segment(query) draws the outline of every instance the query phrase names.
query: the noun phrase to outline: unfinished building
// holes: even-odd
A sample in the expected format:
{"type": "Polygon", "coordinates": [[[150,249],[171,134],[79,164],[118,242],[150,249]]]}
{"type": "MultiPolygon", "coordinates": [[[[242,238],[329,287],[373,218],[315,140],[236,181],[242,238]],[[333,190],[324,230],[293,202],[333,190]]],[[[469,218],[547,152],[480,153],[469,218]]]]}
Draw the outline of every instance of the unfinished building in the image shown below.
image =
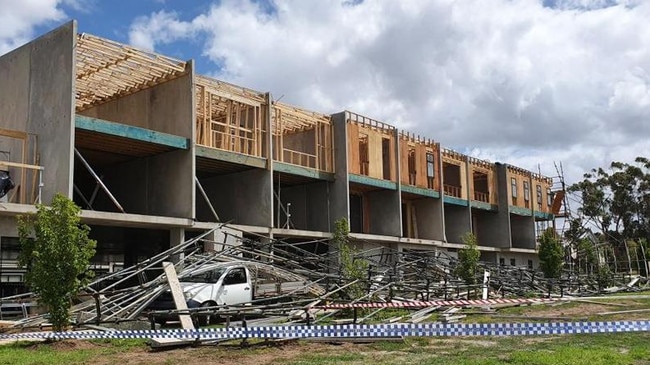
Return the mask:
{"type": "Polygon", "coordinates": [[[57,192],[73,199],[82,209],[82,220],[91,227],[91,236],[98,241],[95,270],[106,272],[130,265],[214,228],[217,222],[229,222],[239,233],[255,239],[328,239],[337,220],[347,218],[353,240],[364,247],[387,247],[400,250],[442,250],[454,255],[465,232],[476,233],[484,260],[515,265],[536,265],[536,222],[551,220],[551,180],[513,166],[479,160],[442,147],[433,140],[402,131],[386,123],[348,111],[327,115],[278,102],[268,94],[196,74],[192,61],[181,61],[80,32],[73,21],[0,57],[0,116],[0,167],[10,175],[16,186],[4,197],[0,211],[1,297],[20,291],[23,272],[15,265],[18,249],[16,215],[35,211],[34,202],[49,203],[57,192]]]}

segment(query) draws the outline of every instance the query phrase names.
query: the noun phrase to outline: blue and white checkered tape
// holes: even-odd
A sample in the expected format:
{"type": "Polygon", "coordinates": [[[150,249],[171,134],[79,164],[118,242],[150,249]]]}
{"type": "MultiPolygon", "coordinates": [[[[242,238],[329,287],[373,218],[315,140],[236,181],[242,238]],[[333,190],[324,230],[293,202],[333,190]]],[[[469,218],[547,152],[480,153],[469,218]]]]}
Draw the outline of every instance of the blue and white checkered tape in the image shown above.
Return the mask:
{"type": "Polygon", "coordinates": [[[205,340],[254,338],[269,339],[283,338],[288,339],[313,338],[365,338],[463,336],[518,336],[595,333],[642,332],[650,331],[650,320],[636,321],[578,322],[522,323],[460,324],[429,323],[423,324],[370,324],[291,326],[279,326],[216,328],[189,330],[177,329],[155,330],[98,331],[38,332],[11,334],[0,334],[0,339],[135,339],[168,338],[193,340],[198,339],[205,340]]]}

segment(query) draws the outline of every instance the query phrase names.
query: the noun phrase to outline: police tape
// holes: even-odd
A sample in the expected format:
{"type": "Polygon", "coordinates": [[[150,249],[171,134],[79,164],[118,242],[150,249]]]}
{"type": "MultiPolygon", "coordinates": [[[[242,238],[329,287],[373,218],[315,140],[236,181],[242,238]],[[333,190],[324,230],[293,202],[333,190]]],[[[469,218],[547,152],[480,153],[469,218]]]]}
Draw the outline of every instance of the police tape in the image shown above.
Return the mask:
{"type": "Polygon", "coordinates": [[[468,300],[445,300],[423,301],[393,302],[354,303],[336,303],[314,306],[314,308],[325,309],[339,309],[362,308],[419,308],[441,306],[483,306],[505,304],[523,304],[546,303],[562,300],[561,298],[532,298],[510,299],[504,298],[502,299],[490,299],[468,300]]]}
{"type": "Polygon", "coordinates": [[[531,323],[449,324],[441,323],[408,324],[404,323],[388,324],[310,325],[295,325],[247,327],[212,328],[189,330],[178,329],[150,330],[100,331],[37,332],[0,335],[0,339],[28,340],[47,339],[74,339],[78,340],[99,339],[166,339],[189,340],[234,340],[247,338],[268,339],[351,338],[435,337],[470,336],[524,336],[570,334],[616,333],[629,332],[650,332],[650,320],[636,321],[569,322],[531,323]]]}

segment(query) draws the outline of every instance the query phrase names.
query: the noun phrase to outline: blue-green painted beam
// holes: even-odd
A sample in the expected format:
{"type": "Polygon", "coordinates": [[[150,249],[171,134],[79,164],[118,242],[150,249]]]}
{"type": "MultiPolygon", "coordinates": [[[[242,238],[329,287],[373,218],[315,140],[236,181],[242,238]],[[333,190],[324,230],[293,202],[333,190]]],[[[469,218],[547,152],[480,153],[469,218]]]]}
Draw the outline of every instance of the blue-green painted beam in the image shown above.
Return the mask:
{"type": "Polygon", "coordinates": [[[546,220],[551,220],[554,218],[553,214],[549,213],[539,212],[540,211],[535,211],[534,213],[536,218],[538,218],[546,220]]]}
{"type": "Polygon", "coordinates": [[[444,196],[444,203],[447,203],[462,206],[469,206],[469,204],[467,200],[462,199],[454,197],[448,196],[444,196]]]}
{"type": "Polygon", "coordinates": [[[532,216],[532,210],[515,206],[509,206],[509,212],[515,214],[525,216],[532,216]]]}
{"type": "Polygon", "coordinates": [[[349,181],[352,182],[372,186],[386,189],[391,190],[397,190],[397,185],[395,182],[384,180],[374,178],[363,175],[349,174],[349,181]]]}
{"type": "Polygon", "coordinates": [[[279,162],[273,162],[273,169],[275,172],[279,172],[296,175],[307,177],[320,180],[330,181],[334,181],[334,174],[321,171],[301,166],[279,162]]]}
{"type": "Polygon", "coordinates": [[[401,191],[413,194],[425,196],[429,197],[438,198],[440,197],[440,193],[437,191],[431,189],[427,189],[419,187],[408,185],[401,185],[401,191]]]}
{"type": "Polygon", "coordinates": [[[498,206],[497,205],[493,205],[489,203],[478,201],[471,201],[471,207],[479,209],[487,210],[491,210],[495,211],[498,210],[498,206]]]}
{"type": "Polygon", "coordinates": [[[203,146],[197,145],[195,149],[196,156],[217,160],[259,168],[266,169],[266,159],[264,158],[238,153],[216,149],[203,146]]]}
{"type": "Polygon", "coordinates": [[[75,115],[75,126],[80,129],[97,132],[109,135],[122,137],[171,147],[181,149],[189,149],[189,142],[187,138],[165,133],[159,132],[144,128],[127,125],[81,115],[75,115]]]}

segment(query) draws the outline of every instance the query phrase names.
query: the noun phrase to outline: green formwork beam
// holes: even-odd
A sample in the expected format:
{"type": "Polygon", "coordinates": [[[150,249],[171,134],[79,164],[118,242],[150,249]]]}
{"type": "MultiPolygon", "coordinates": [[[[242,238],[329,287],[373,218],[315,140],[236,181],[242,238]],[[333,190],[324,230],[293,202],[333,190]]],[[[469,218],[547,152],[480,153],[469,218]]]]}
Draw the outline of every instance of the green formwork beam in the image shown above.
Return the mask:
{"type": "Polygon", "coordinates": [[[144,128],[127,125],[81,115],[75,115],[75,127],[79,129],[101,133],[114,136],[122,137],[145,142],[181,149],[189,149],[189,139],[179,136],[156,131],[144,128]]]}

